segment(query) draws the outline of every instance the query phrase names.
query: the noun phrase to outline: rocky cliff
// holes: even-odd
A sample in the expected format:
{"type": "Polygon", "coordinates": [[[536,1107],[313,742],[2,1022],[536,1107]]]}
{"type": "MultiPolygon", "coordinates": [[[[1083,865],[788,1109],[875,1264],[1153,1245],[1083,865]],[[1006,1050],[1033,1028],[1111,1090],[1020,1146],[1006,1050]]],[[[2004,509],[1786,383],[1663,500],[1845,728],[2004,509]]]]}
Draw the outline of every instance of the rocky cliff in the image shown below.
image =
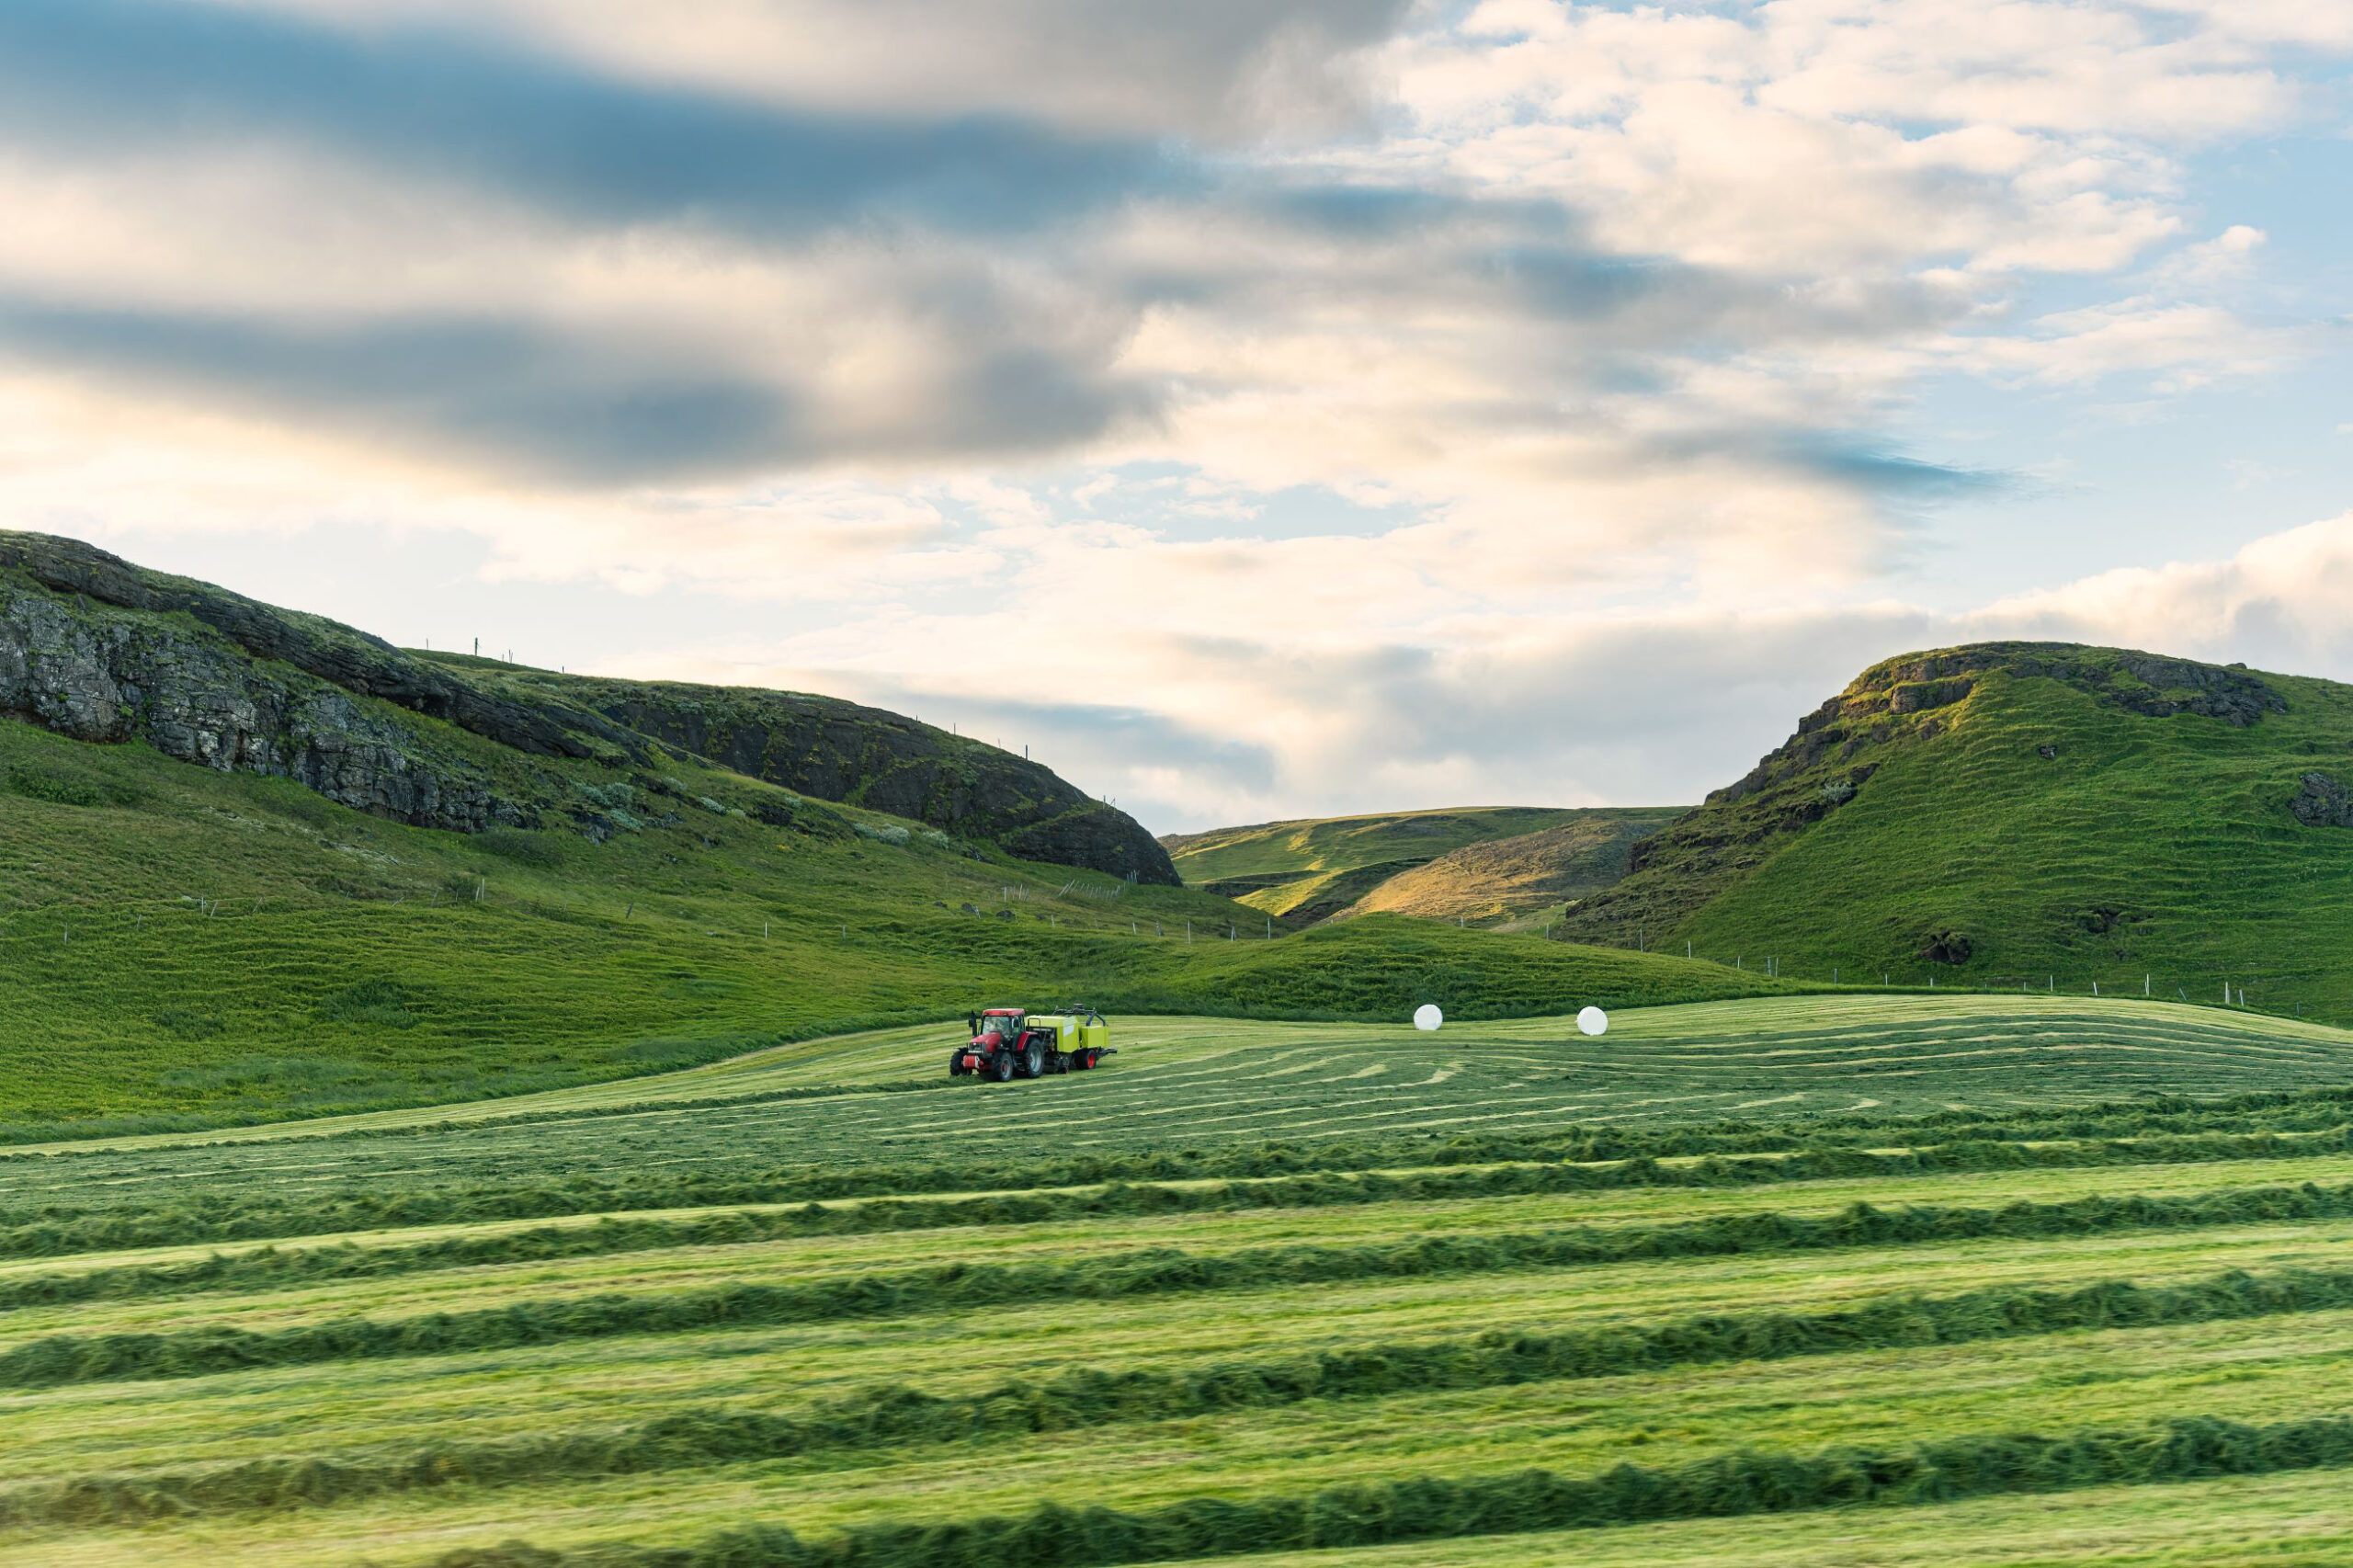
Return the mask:
{"type": "Polygon", "coordinates": [[[346,626],[137,566],[76,540],[0,531],[0,711],[100,744],[142,739],[167,756],[199,766],[293,778],[342,804],[418,825],[458,831],[577,823],[580,790],[656,765],[665,750],[688,752],[804,794],[909,817],[1016,854],[1167,884],[1178,880],[1165,852],[1141,825],[1035,764],[881,710],[819,696],[574,678],[421,656],[346,626]]]}

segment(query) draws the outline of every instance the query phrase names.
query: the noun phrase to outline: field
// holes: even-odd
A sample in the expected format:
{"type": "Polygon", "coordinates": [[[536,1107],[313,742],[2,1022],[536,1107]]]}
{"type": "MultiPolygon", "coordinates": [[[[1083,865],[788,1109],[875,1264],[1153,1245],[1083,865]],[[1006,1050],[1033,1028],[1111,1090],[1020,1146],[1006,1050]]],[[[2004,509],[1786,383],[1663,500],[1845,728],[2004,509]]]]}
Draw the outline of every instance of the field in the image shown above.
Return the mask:
{"type": "Polygon", "coordinates": [[[21,1146],[0,1154],[0,1404],[11,1462],[0,1490],[0,1564],[866,1565],[1261,1562],[1296,1568],[1553,1563],[2324,1563],[2353,1551],[2353,1423],[2338,1370],[2353,1349],[2353,1033],[2218,1009],[2086,998],[1762,996],[1623,1011],[1597,1041],[1557,1017],[1470,1023],[1428,1037],[1392,1026],[1173,1017],[1119,1022],[1106,1070],[1005,1087],[949,1082],[938,1025],[806,1040],[675,1072],[484,1101],[222,1131],[21,1146]]]}

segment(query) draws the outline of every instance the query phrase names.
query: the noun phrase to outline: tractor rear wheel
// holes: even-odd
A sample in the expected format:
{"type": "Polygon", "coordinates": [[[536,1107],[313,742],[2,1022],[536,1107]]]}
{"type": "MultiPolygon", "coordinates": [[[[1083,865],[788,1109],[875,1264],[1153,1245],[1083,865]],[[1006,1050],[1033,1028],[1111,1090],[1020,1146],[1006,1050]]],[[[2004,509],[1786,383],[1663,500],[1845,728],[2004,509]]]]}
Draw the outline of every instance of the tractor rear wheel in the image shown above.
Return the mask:
{"type": "Polygon", "coordinates": [[[1008,1082],[1014,1075],[1015,1066],[1013,1052],[1008,1049],[999,1049],[989,1060],[986,1072],[999,1083],[1008,1082]]]}
{"type": "Polygon", "coordinates": [[[1026,1048],[1023,1063],[1024,1074],[1032,1079],[1042,1077],[1045,1074],[1047,1066],[1046,1048],[1040,1041],[1032,1040],[1026,1048]]]}

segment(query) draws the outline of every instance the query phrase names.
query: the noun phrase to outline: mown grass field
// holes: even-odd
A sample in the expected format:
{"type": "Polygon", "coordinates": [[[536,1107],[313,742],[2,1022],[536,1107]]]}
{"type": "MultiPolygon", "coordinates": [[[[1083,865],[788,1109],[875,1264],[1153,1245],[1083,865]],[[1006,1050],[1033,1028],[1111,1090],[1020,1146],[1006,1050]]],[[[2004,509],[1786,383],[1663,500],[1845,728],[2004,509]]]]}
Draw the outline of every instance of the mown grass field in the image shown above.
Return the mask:
{"type": "Polygon", "coordinates": [[[969,1564],[1257,1562],[1318,1568],[1556,1563],[2325,1563],[2345,1558],[2353,1458],[2353,1034],[2207,1008],[2043,997],[1758,997],[1627,1011],[1596,1041],[1561,1017],[1452,1025],[1433,1038],[1394,1027],[1171,1017],[1114,1023],[1122,1053],[1100,1073],[1000,1086],[949,1082],[938,1025],[810,1040],[656,1075],[474,1103],[230,1130],[18,1147],[0,1154],[0,1564],[969,1564]]]}

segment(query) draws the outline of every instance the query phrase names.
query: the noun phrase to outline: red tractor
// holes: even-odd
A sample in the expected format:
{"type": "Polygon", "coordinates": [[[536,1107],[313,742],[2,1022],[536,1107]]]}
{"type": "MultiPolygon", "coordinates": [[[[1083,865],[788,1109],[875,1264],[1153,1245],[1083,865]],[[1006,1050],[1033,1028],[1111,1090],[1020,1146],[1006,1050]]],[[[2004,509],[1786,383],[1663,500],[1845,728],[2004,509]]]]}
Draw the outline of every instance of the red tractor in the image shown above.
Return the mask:
{"type": "Polygon", "coordinates": [[[1052,1014],[1031,1014],[1019,1007],[994,1007],[968,1015],[969,1042],[953,1051],[949,1066],[950,1076],[972,1075],[1006,1083],[1016,1076],[1037,1078],[1052,1074],[1092,1069],[1116,1051],[1108,1042],[1108,1025],[1094,1007],[1075,1004],[1052,1014]]]}

